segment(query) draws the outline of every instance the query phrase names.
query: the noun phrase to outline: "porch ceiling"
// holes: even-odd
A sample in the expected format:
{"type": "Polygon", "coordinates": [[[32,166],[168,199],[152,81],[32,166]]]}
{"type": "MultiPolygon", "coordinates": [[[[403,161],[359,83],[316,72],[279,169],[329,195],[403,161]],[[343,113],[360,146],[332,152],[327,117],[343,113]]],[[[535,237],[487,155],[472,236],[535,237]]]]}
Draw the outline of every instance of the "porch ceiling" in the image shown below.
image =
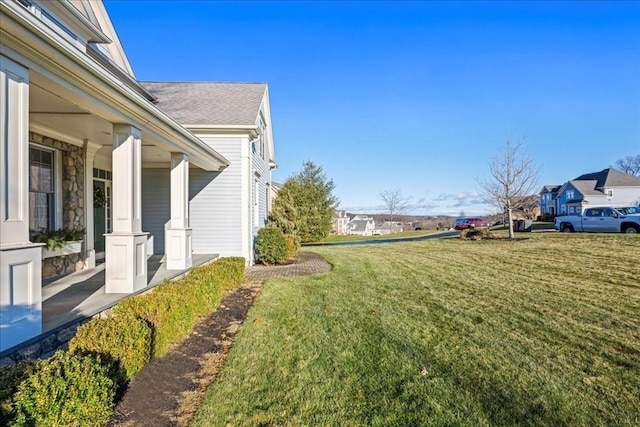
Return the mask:
{"type": "MultiPolygon", "coordinates": [[[[85,140],[107,147],[111,147],[113,143],[112,129],[113,123],[80,107],[66,99],[62,90],[54,84],[35,79],[29,86],[29,103],[30,125],[34,131],[65,142],[81,146],[85,140]]],[[[143,165],[163,163],[170,164],[170,151],[163,149],[161,143],[142,130],[142,161],[143,165]]],[[[109,156],[111,150],[106,149],[98,151],[97,155],[109,156]]]]}

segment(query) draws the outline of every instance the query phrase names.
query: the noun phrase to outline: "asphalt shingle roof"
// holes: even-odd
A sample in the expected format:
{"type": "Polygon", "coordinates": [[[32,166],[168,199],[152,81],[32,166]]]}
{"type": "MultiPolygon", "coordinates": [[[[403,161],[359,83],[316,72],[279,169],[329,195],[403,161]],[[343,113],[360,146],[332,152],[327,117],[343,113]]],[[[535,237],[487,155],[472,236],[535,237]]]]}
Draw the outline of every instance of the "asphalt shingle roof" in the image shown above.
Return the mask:
{"type": "Polygon", "coordinates": [[[608,168],[598,172],[584,174],[574,179],[572,182],[577,181],[596,181],[595,187],[599,188],[608,187],[640,187],[640,177],[636,177],[632,175],[624,173],[613,168],[608,168]]]}
{"type": "Polygon", "coordinates": [[[261,103],[267,87],[265,83],[225,83],[203,82],[140,82],[142,86],[157,98],[156,105],[179,123],[187,125],[255,125],[257,119],[261,103]]]}
{"type": "Polygon", "coordinates": [[[544,185],[543,187],[543,191],[546,190],[546,191],[551,193],[556,192],[561,188],[561,185],[544,185]]]}
{"type": "Polygon", "coordinates": [[[593,180],[573,180],[569,182],[579,191],[585,196],[592,196],[603,195],[603,191],[596,190],[596,185],[597,181],[592,179],[593,180]]]}

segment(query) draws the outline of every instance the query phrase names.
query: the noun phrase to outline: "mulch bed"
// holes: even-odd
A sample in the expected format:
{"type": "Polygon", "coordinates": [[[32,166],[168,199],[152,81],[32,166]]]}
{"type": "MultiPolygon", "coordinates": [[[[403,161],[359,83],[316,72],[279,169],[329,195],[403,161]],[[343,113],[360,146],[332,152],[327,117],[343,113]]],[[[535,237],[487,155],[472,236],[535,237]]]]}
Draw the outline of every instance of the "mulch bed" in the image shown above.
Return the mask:
{"type": "Polygon", "coordinates": [[[248,311],[260,289],[260,284],[253,283],[239,288],[227,294],[223,299],[219,308],[197,324],[190,336],[171,349],[166,356],[152,361],[133,379],[115,409],[114,414],[107,426],[151,426],[155,427],[184,425],[190,414],[179,414],[185,396],[198,394],[197,402],[202,397],[208,385],[214,378],[203,371],[203,361],[216,357],[223,361],[235,334],[245,319],[248,311]]]}

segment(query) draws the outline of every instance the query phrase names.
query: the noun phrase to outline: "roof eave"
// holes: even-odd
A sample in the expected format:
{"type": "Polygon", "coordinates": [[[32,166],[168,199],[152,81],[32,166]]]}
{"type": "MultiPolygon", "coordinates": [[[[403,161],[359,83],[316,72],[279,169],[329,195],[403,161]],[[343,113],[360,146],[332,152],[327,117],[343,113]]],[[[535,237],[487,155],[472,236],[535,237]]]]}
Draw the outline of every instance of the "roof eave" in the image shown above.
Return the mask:
{"type": "Polygon", "coordinates": [[[219,171],[230,165],[228,160],[211,148],[132,88],[124,84],[112,73],[106,69],[87,54],[56,39],[56,35],[28,11],[18,4],[7,2],[0,2],[0,11],[5,15],[1,29],[3,44],[11,49],[16,49],[28,58],[41,66],[46,67],[46,62],[53,62],[52,54],[59,55],[61,60],[55,61],[56,67],[66,67],[67,75],[72,77],[69,82],[79,88],[91,88],[93,97],[109,107],[130,118],[136,126],[145,127],[164,139],[163,143],[181,150],[190,155],[193,164],[208,171],[219,171]],[[29,40],[36,40],[40,43],[29,43],[29,40]]]}

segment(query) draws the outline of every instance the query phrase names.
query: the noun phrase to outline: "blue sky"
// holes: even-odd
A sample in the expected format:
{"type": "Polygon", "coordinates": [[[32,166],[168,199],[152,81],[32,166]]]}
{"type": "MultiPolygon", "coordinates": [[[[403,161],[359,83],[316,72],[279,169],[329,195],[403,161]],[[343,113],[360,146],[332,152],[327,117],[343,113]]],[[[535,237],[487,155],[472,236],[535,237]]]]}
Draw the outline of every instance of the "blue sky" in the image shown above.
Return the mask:
{"type": "Polygon", "coordinates": [[[584,173],[598,171],[614,164],[617,159],[640,153],[640,2],[381,2],[154,1],[106,0],[105,4],[138,79],[156,81],[209,81],[264,82],[269,83],[277,167],[273,180],[281,182],[300,169],[306,159],[319,164],[334,181],[341,208],[354,212],[381,212],[380,191],[399,189],[412,200],[411,214],[485,214],[494,210],[480,202],[476,180],[486,175],[489,161],[506,139],[526,139],[528,152],[541,168],[541,184],[560,184],[584,173]]]}

